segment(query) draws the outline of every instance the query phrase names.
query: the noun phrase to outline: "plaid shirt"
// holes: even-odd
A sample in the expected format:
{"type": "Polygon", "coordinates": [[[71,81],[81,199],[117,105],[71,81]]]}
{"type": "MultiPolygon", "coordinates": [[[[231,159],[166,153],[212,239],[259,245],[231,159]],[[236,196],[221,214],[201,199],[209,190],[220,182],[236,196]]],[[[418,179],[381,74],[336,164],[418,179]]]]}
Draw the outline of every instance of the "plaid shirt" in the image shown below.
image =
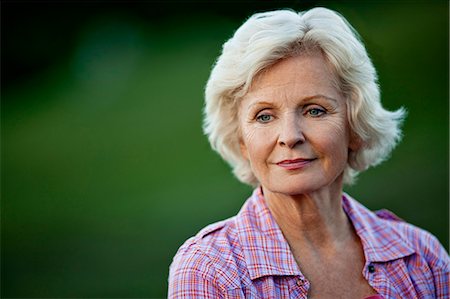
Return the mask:
{"type": "MultiPolygon", "coordinates": [[[[300,270],[281,231],[270,212],[259,187],[246,202],[237,216],[208,226],[187,241],[178,251],[170,268],[168,298],[307,298],[310,283],[300,270]]],[[[366,261],[362,274],[371,286],[384,298],[450,298],[450,263],[448,254],[433,235],[412,225],[405,223],[388,211],[372,212],[344,193],[342,202],[344,209],[362,242],[366,261]]]]}

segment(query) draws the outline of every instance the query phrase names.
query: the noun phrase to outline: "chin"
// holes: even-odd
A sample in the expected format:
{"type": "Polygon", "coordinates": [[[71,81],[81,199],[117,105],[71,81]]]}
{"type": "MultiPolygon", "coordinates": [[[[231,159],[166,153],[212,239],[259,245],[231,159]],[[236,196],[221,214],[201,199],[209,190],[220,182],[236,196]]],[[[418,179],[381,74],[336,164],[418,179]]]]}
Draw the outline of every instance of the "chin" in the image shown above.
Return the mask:
{"type": "Polygon", "coordinates": [[[275,180],[267,184],[262,184],[263,188],[269,191],[274,193],[278,193],[290,196],[305,194],[309,194],[326,190],[327,189],[331,190],[342,189],[342,185],[343,173],[342,174],[333,179],[328,180],[324,178],[319,180],[311,178],[294,177],[286,178],[275,180]]]}
{"type": "Polygon", "coordinates": [[[317,184],[317,182],[308,182],[304,180],[285,180],[283,181],[275,182],[264,185],[263,183],[263,188],[273,193],[278,193],[286,195],[292,196],[311,193],[321,189],[321,184],[317,184]]]}

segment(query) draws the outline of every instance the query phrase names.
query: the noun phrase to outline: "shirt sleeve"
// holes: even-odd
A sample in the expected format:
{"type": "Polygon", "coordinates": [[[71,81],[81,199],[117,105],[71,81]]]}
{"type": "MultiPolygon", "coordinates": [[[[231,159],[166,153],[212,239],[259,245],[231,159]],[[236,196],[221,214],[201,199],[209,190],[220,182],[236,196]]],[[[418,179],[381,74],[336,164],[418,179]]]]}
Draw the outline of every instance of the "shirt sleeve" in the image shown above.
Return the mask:
{"type": "Polygon", "coordinates": [[[450,278],[450,273],[447,269],[447,271],[443,270],[436,270],[438,271],[433,271],[435,287],[436,291],[436,298],[441,299],[446,299],[450,298],[450,293],[449,289],[450,287],[450,283],[449,276],[450,278]]]}
{"type": "Polygon", "coordinates": [[[216,275],[213,264],[211,262],[202,252],[196,250],[192,251],[183,252],[178,252],[170,268],[169,276],[168,299],[191,298],[224,298],[224,291],[217,283],[216,275]]]}
{"type": "Polygon", "coordinates": [[[431,235],[430,238],[430,251],[434,253],[433,255],[433,259],[430,260],[430,264],[433,274],[434,282],[436,293],[436,298],[441,299],[447,298],[446,299],[450,298],[450,258],[448,254],[444,248],[437,239],[437,238],[431,235]]]}

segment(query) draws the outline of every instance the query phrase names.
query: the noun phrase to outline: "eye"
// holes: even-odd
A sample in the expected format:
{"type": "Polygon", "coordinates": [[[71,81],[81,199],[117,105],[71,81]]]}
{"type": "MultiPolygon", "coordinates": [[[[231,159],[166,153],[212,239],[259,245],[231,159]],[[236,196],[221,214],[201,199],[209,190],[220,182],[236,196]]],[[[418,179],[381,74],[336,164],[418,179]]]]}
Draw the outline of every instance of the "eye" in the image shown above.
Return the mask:
{"type": "Polygon", "coordinates": [[[324,114],[325,114],[325,110],[324,109],[316,108],[312,108],[308,110],[307,109],[307,114],[312,117],[318,117],[324,114]]]}
{"type": "Polygon", "coordinates": [[[262,123],[266,123],[271,121],[272,119],[273,121],[273,116],[268,114],[262,114],[256,117],[256,118],[258,122],[262,123]]]}

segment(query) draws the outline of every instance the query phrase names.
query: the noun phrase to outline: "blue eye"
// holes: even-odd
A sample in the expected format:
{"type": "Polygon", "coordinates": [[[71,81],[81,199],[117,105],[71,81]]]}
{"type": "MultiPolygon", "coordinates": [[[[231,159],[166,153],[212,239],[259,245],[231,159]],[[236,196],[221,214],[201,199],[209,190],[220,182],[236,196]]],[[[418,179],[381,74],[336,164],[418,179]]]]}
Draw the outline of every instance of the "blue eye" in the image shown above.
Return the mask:
{"type": "Polygon", "coordinates": [[[317,108],[313,108],[307,111],[307,112],[310,116],[315,117],[317,117],[322,115],[326,112],[322,109],[317,108]]]}
{"type": "Polygon", "coordinates": [[[273,118],[274,117],[268,114],[263,114],[258,116],[257,117],[257,121],[262,123],[266,123],[272,120],[273,118]]]}

